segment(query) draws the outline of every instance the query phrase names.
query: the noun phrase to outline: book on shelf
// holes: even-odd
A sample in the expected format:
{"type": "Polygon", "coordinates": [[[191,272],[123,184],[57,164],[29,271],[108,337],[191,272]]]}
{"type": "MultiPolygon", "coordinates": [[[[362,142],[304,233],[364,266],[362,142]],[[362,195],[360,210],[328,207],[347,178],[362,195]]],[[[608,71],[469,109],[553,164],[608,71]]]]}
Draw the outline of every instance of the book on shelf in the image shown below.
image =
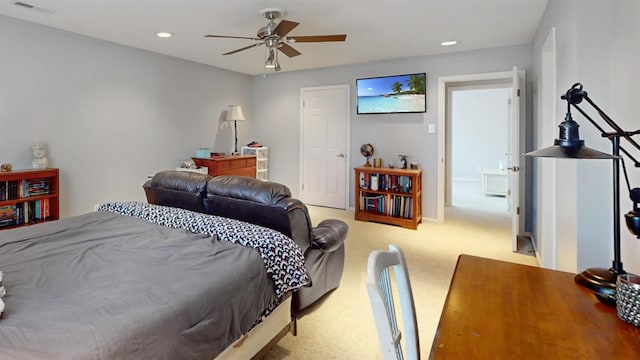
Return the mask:
{"type": "Polygon", "coordinates": [[[369,173],[361,172],[359,176],[359,185],[361,189],[367,189],[375,191],[383,191],[396,192],[410,194],[413,192],[413,179],[411,176],[369,173]]]}
{"type": "Polygon", "coordinates": [[[14,205],[8,205],[0,207],[0,227],[14,225],[28,224],[49,219],[50,217],[50,200],[45,198],[32,201],[21,202],[14,205]]]}
{"type": "Polygon", "coordinates": [[[396,217],[406,218],[408,219],[412,218],[413,212],[413,199],[414,198],[400,195],[394,195],[389,197],[388,215],[396,217]]]}
{"type": "Polygon", "coordinates": [[[360,197],[361,204],[360,208],[366,210],[364,211],[369,211],[383,213],[385,208],[384,203],[384,196],[382,195],[369,194],[365,194],[360,197]]]}
{"type": "Polygon", "coordinates": [[[413,203],[414,199],[412,197],[400,195],[391,195],[387,196],[379,194],[370,194],[364,193],[359,197],[360,204],[359,208],[364,211],[377,213],[389,216],[411,219],[413,216],[413,203]]]}
{"type": "Polygon", "coordinates": [[[0,201],[11,200],[15,200],[32,196],[46,195],[50,193],[50,184],[49,179],[45,178],[35,179],[30,180],[26,179],[18,180],[4,181],[0,182],[0,201]]]}
{"type": "Polygon", "coordinates": [[[31,180],[23,179],[23,186],[25,190],[25,197],[32,196],[45,195],[50,193],[50,187],[49,180],[45,178],[36,179],[31,180]]]}
{"type": "Polygon", "coordinates": [[[15,207],[11,205],[7,206],[4,206],[0,207],[0,227],[5,226],[14,225],[15,223],[15,207]]]}

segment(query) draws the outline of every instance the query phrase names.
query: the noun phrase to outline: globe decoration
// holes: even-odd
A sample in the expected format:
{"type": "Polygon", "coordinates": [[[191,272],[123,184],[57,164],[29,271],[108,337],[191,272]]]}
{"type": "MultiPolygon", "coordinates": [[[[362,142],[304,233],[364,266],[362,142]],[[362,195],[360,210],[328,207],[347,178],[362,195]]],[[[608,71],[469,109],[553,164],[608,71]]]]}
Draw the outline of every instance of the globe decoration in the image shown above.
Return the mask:
{"type": "Polygon", "coordinates": [[[369,143],[361,145],[360,150],[361,154],[366,158],[366,163],[363,165],[366,167],[370,167],[371,165],[369,159],[373,156],[374,152],[374,147],[370,144],[369,143]]]}

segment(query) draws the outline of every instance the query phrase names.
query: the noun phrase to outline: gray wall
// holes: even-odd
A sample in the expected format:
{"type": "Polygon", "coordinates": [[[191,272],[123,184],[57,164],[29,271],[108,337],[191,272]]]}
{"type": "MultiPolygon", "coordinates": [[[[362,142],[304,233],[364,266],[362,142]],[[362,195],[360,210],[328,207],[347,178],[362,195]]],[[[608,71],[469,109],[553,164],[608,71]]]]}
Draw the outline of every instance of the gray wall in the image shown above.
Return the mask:
{"type": "MultiPolygon", "coordinates": [[[[296,194],[299,188],[299,178],[300,88],[305,87],[346,84],[351,85],[351,119],[349,159],[351,167],[360,166],[365,161],[359,152],[360,145],[366,143],[374,145],[377,157],[383,158],[385,163],[397,160],[397,154],[408,154],[410,161],[418,162],[423,171],[423,216],[436,219],[436,192],[445,190],[436,188],[437,176],[437,134],[427,132],[427,124],[437,124],[437,85],[439,76],[509,71],[515,66],[522,69],[528,69],[530,60],[530,48],[526,45],[424,57],[409,58],[392,61],[367,63],[295,72],[276,73],[267,77],[255,76],[252,80],[252,108],[256,118],[252,123],[252,136],[270,148],[270,180],[286,183],[296,194]],[[427,114],[356,115],[356,96],[355,79],[360,78],[419,72],[427,72],[427,114]]],[[[353,187],[353,174],[350,173],[351,190],[353,187]]],[[[353,207],[353,193],[349,196],[353,207]]]]}
{"type": "MultiPolygon", "coordinates": [[[[557,96],[567,91],[574,82],[581,82],[592,99],[626,130],[638,129],[637,117],[634,113],[636,100],[634,96],[639,78],[637,67],[640,62],[640,51],[637,45],[640,38],[640,6],[637,1],[627,0],[608,2],[593,0],[550,0],[533,43],[531,77],[535,90],[540,71],[540,53],[542,44],[552,26],[557,28],[558,49],[557,62],[557,96]]],[[[613,258],[612,231],[612,169],[610,161],[576,161],[571,163],[561,160],[556,168],[561,171],[557,179],[557,206],[569,205],[569,211],[558,212],[559,235],[568,235],[560,240],[572,243],[573,247],[560,247],[558,257],[566,256],[565,252],[575,252],[575,271],[590,267],[609,267],[613,258]],[[564,172],[565,168],[574,169],[564,172]]],[[[636,239],[628,234],[623,223],[622,228],[622,259],[627,271],[640,272],[639,246],[636,239]]],[[[581,125],[580,134],[588,146],[606,152],[612,151],[610,143],[600,137],[599,132],[580,115],[573,110],[574,119],[581,125]]],[[[631,205],[623,182],[621,205],[622,214],[631,209],[631,205]]],[[[532,143],[536,147],[550,146],[549,139],[538,139],[533,136],[532,143]]],[[[586,104],[582,107],[599,123],[604,124],[593,110],[586,104]]],[[[559,100],[557,112],[562,117],[566,111],[566,102],[559,100]]],[[[538,99],[533,97],[534,121],[549,121],[537,118],[538,99]]],[[[633,184],[638,184],[638,170],[629,166],[633,184]]],[[[534,185],[533,192],[534,196],[547,190],[534,185]]],[[[534,223],[538,215],[534,209],[534,223]]]]}
{"type": "MultiPolygon", "coordinates": [[[[93,204],[114,200],[144,200],[141,186],[148,176],[160,170],[175,168],[179,161],[194,156],[198,147],[211,147],[228,152],[231,148],[232,134],[226,123],[219,125],[219,117],[224,116],[228,104],[244,104],[246,117],[251,118],[250,93],[251,80],[249,76],[107,42],[14,19],[0,16],[0,163],[11,163],[15,169],[31,167],[31,142],[42,139],[48,144],[50,165],[61,169],[61,217],[92,211],[93,204]]],[[[239,122],[240,143],[248,142],[244,135],[247,122],[239,122]]]]}
{"type": "Polygon", "coordinates": [[[508,129],[509,109],[508,103],[510,88],[486,88],[482,89],[464,88],[452,90],[452,98],[451,125],[453,137],[451,146],[452,164],[452,179],[476,180],[480,181],[482,169],[498,170],[500,162],[505,169],[507,160],[508,129]]]}
{"type": "MultiPolygon", "coordinates": [[[[640,8],[640,2],[631,0],[626,0],[616,3],[612,10],[612,27],[610,43],[611,52],[610,59],[610,100],[610,106],[606,111],[625,130],[640,130],[640,122],[638,118],[638,84],[640,84],[640,72],[637,68],[640,64],[640,8]]],[[[623,221],[621,234],[622,259],[626,270],[637,274],[640,273],[640,240],[633,236],[627,231],[623,221]]],[[[632,167],[627,159],[627,164],[631,183],[631,187],[640,187],[640,169],[632,167]]],[[[631,210],[632,204],[628,197],[624,182],[621,186],[621,210],[623,214],[631,210]]],[[[634,157],[640,161],[640,151],[633,151],[634,157]]],[[[640,143],[640,136],[636,136],[635,140],[640,143]]]]}

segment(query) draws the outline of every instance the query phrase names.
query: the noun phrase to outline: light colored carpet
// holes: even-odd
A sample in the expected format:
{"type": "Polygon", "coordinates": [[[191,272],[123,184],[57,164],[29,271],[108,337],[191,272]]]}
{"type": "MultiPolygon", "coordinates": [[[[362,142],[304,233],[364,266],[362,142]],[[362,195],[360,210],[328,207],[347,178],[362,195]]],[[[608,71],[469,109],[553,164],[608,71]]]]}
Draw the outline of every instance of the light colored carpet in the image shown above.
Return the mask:
{"type": "Polygon", "coordinates": [[[454,179],[451,184],[452,193],[452,197],[451,201],[453,206],[466,208],[477,209],[488,212],[507,214],[509,210],[507,198],[503,196],[487,195],[482,194],[482,184],[479,178],[478,181],[454,179]]]}
{"type": "Polygon", "coordinates": [[[402,248],[406,257],[415,300],[422,357],[427,359],[435,333],[458,256],[463,253],[530,265],[537,266],[535,256],[511,252],[510,227],[509,215],[486,212],[460,207],[446,208],[444,224],[422,223],[416,231],[394,226],[353,220],[353,212],[319,207],[309,207],[314,225],[323,219],[336,218],[344,221],[350,226],[346,243],[346,260],[341,286],[314,305],[310,312],[298,320],[298,336],[288,334],[267,355],[264,359],[377,359],[381,358],[375,325],[366,289],[366,266],[369,253],[376,249],[387,249],[389,244],[396,244],[402,248]]]}

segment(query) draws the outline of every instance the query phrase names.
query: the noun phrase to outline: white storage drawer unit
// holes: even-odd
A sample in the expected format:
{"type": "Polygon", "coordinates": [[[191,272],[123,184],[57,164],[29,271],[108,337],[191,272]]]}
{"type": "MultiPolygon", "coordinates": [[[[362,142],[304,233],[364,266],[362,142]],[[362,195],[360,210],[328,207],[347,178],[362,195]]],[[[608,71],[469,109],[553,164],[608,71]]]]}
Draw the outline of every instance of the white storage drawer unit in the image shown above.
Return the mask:
{"type": "Polygon", "coordinates": [[[256,170],[256,178],[264,181],[268,181],[268,147],[255,147],[243,146],[241,149],[241,155],[255,155],[257,163],[256,170]]]}

